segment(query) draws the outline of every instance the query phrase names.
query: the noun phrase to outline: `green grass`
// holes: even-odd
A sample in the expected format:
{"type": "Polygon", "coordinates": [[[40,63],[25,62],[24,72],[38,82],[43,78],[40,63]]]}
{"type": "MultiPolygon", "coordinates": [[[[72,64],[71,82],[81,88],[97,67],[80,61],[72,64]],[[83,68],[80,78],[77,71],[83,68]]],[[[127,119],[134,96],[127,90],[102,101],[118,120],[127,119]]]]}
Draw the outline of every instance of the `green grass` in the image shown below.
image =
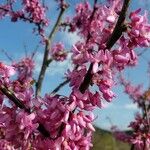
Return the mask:
{"type": "Polygon", "coordinates": [[[96,132],[94,133],[93,142],[93,146],[92,150],[130,150],[130,145],[126,143],[121,142],[117,140],[112,136],[111,132],[97,128],[96,127],[96,132]]]}

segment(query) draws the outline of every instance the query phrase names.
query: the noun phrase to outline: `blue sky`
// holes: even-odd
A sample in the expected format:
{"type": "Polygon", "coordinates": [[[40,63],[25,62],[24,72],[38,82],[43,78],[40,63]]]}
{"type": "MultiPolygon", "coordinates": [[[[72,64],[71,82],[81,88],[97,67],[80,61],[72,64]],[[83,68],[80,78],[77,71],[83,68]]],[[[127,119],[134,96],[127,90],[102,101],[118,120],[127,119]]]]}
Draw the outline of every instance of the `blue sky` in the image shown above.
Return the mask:
{"type": "MultiPolygon", "coordinates": [[[[40,46],[36,55],[35,59],[36,63],[35,74],[36,79],[41,63],[43,54],[44,46],[40,45],[40,41],[39,37],[32,32],[32,28],[33,26],[23,22],[13,23],[10,22],[9,18],[5,17],[7,18],[0,21],[0,50],[3,49],[15,60],[19,59],[25,55],[25,47],[29,54],[34,51],[34,50],[38,44],[40,46]]],[[[103,128],[109,129],[111,124],[107,118],[111,118],[112,125],[118,125],[120,129],[126,129],[130,121],[134,119],[134,114],[138,111],[137,107],[131,103],[131,101],[128,96],[123,93],[123,88],[119,86],[114,89],[117,96],[117,98],[113,100],[112,104],[106,104],[106,108],[102,109],[95,109],[95,115],[99,117],[97,119],[95,122],[96,125],[103,128]]],[[[47,74],[45,78],[42,93],[50,92],[62,81],[64,74],[68,67],[70,67],[69,59],[62,63],[55,63],[57,62],[52,63],[47,71],[47,74]]],[[[149,82],[147,74],[146,75],[148,57],[150,53],[147,51],[143,56],[139,58],[139,65],[134,68],[130,68],[125,71],[126,78],[131,80],[132,82],[136,84],[140,83],[144,83],[144,87],[147,88],[149,82]]],[[[75,34],[70,34],[59,32],[53,41],[60,41],[64,43],[67,49],[71,48],[71,45],[81,39],[75,34]]],[[[55,21],[58,14],[57,7],[55,4],[54,0],[46,1],[50,9],[48,15],[50,19],[50,25],[46,31],[49,33],[52,26],[55,21]]],[[[145,4],[144,4],[143,0],[138,0],[133,0],[130,7],[130,10],[134,9],[138,9],[140,7],[145,8],[145,4]]],[[[67,10],[66,15],[70,15],[74,12],[73,8],[77,2],[82,2],[79,0],[67,0],[70,4],[70,9],[67,10]]],[[[70,89],[66,85],[59,93],[65,95],[70,93],[70,89]]],[[[0,61],[4,61],[8,63],[9,61],[5,55],[0,51],[0,61]]],[[[146,1],[148,5],[148,0],[146,0],[146,1]]]]}

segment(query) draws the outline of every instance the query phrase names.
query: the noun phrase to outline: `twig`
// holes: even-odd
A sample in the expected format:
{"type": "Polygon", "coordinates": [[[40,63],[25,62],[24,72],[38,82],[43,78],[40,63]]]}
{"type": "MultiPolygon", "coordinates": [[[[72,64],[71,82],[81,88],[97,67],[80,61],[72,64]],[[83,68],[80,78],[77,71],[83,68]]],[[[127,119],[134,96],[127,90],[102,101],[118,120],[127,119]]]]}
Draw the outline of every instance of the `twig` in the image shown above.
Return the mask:
{"type": "Polygon", "coordinates": [[[148,131],[150,127],[150,125],[149,120],[147,107],[145,103],[145,100],[143,103],[143,108],[142,108],[144,112],[143,114],[143,118],[146,119],[148,126],[148,131]]]}
{"type": "Polygon", "coordinates": [[[31,58],[33,59],[37,52],[39,47],[39,45],[37,45],[35,49],[32,53],[31,58]]]}
{"type": "Polygon", "coordinates": [[[40,73],[38,79],[37,83],[36,84],[36,94],[35,94],[36,96],[40,94],[43,81],[46,71],[46,70],[48,66],[48,58],[49,60],[48,56],[51,45],[51,41],[57,31],[59,27],[59,25],[61,21],[63,15],[66,9],[65,8],[61,8],[61,10],[56,22],[46,42],[45,51],[43,59],[43,61],[40,73]]]}
{"type": "Polygon", "coordinates": [[[61,83],[52,91],[50,95],[53,95],[59,91],[62,87],[68,83],[69,83],[70,79],[67,79],[61,83]]]}
{"type": "MultiPolygon", "coordinates": [[[[117,22],[113,32],[111,36],[106,44],[106,49],[111,49],[113,46],[121,36],[125,29],[124,21],[125,21],[126,14],[129,4],[130,0],[124,0],[123,6],[121,11],[117,22]]],[[[93,64],[91,64],[86,74],[84,79],[79,88],[79,91],[80,89],[81,93],[84,93],[89,86],[92,78],[93,76],[92,71],[91,73],[93,64]]]]}
{"type": "Polygon", "coordinates": [[[45,6],[45,0],[42,0],[42,4],[44,8],[45,6]]]}
{"type": "Polygon", "coordinates": [[[142,55],[148,50],[149,50],[149,48],[145,48],[145,49],[137,54],[137,56],[141,56],[142,55]]]}
{"type": "Polygon", "coordinates": [[[4,53],[7,58],[12,62],[13,62],[13,58],[3,49],[1,49],[2,53],[4,53]]]}

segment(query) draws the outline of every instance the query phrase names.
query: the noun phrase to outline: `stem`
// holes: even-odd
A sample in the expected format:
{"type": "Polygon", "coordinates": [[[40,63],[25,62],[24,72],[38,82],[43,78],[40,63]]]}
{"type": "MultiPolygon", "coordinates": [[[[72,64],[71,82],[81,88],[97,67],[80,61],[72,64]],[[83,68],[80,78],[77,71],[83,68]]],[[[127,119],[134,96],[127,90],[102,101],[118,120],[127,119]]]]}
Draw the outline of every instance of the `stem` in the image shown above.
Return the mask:
{"type": "MultiPolygon", "coordinates": [[[[147,125],[145,128],[146,128],[145,134],[147,134],[148,131],[149,133],[150,127],[149,120],[147,107],[144,99],[143,100],[143,109],[144,113],[143,114],[143,118],[146,119],[147,125]]],[[[144,150],[148,149],[145,147],[147,147],[146,142],[146,137],[144,137],[143,142],[144,143],[143,150],[144,150]]]]}
{"type": "Polygon", "coordinates": [[[124,23],[126,16],[127,10],[129,6],[130,0],[124,0],[123,6],[120,13],[118,20],[114,29],[111,36],[108,41],[106,45],[106,49],[111,49],[113,46],[121,36],[122,34],[126,29],[126,27],[124,23]]]}
{"type": "MultiPolygon", "coordinates": [[[[124,23],[126,15],[127,10],[129,5],[130,0],[124,0],[124,1],[119,17],[113,32],[112,33],[112,34],[107,43],[106,44],[106,49],[111,49],[113,46],[121,36],[124,31],[125,31],[125,27],[124,23]]],[[[80,93],[84,93],[89,86],[93,76],[92,72],[91,74],[93,64],[91,64],[86,74],[84,79],[79,88],[79,90],[82,92],[80,93]]]]}
{"type": "Polygon", "coordinates": [[[51,46],[51,42],[56,32],[58,31],[59,25],[61,22],[62,17],[66,9],[65,8],[61,8],[61,10],[58,17],[56,22],[51,32],[48,37],[47,41],[46,42],[45,50],[44,54],[43,61],[40,73],[38,79],[37,83],[36,84],[36,98],[39,94],[40,95],[42,85],[46,71],[47,68],[49,63],[48,64],[49,60],[49,51],[51,46]]]}
{"type": "Polygon", "coordinates": [[[134,150],[134,146],[135,148],[134,144],[132,144],[130,150],[134,150]]]}
{"type": "Polygon", "coordinates": [[[143,118],[146,119],[148,126],[148,132],[149,130],[150,125],[149,120],[147,108],[144,100],[143,105],[143,109],[144,113],[143,114],[143,118]]]}
{"type": "Polygon", "coordinates": [[[143,141],[144,143],[143,150],[147,150],[146,147],[147,147],[146,144],[146,140],[145,137],[143,141]]]}

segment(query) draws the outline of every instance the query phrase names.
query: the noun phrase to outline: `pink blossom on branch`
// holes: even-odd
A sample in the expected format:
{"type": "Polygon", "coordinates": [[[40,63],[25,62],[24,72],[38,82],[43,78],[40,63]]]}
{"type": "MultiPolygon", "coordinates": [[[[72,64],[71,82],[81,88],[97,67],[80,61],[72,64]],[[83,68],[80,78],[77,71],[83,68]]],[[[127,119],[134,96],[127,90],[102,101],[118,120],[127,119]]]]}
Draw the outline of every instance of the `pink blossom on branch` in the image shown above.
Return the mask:
{"type": "Polygon", "coordinates": [[[54,45],[53,46],[50,50],[50,52],[52,59],[54,59],[56,61],[64,61],[67,57],[67,52],[65,52],[65,48],[63,44],[61,43],[57,43],[54,45]]]}
{"type": "Polygon", "coordinates": [[[48,26],[48,19],[46,17],[46,10],[48,9],[44,7],[46,6],[42,6],[42,2],[39,0],[23,0],[20,2],[19,2],[15,0],[12,0],[5,2],[5,4],[0,4],[0,18],[4,18],[6,16],[10,16],[12,22],[17,22],[15,21],[21,20],[29,23],[33,23],[37,28],[37,29],[40,34],[40,35],[44,36],[44,29],[42,29],[46,26],[48,26]],[[18,3],[20,7],[16,11],[15,4],[16,3],[18,3]]]}
{"type": "MultiPolygon", "coordinates": [[[[130,0],[125,0],[123,4],[121,0],[110,0],[106,3],[98,4],[96,0],[93,8],[88,1],[76,5],[75,14],[71,19],[67,21],[69,32],[76,32],[83,39],[74,44],[71,50],[72,56],[72,62],[75,67],[67,72],[66,76],[70,81],[70,87],[71,91],[69,96],[54,94],[53,96],[48,94],[44,96],[34,95],[33,80],[34,82],[33,76],[34,62],[32,58],[25,58],[8,66],[2,63],[0,65],[0,89],[2,89],[0,95],[1,104],[0,111],[0,128],[3,132],[3,139],[0,140],[16,149],[44,149],[61,150],[59,149],[70,150],[80,150],[78,149],[89,150],[92,146],[92,134],[95,130],[92,124],[95,118],[92,112],[96,107],[102,108],[102,101],[105,100],[110,103],[115,96],[111,88],[116,85],[115,78],[117,73],[127,67],[136,65],[137,61],[137,57],[134,49],[139,46],[148,46],[150,42],[148,37],[149,31],[149,24],[145,16],[139,15],[139,11],[131,12],[130,20],[126,20],[126,15],[127,7],[126,3],[130,0]],[[5,98],[10,99],[9,106],[8,106],[3,102],[5,98]],[[15,73],[17,75],[14,80],[9,77],[15,73]],[[97,87],[97,90],[93,91],[91,89],[92,86],[97,87]],[[121,17],[123,18],[119,27],[118,26],[121,17]],[[116,27],[118,30],[116,33],[116,27]]],[[[21,4],[22,8],[16,11],[12,10],[14,2],[12,3],[6,3],[7,7],[4,5],[0,6],[0,14],[5,16],[6,14],[10,16],[11,20],[15,22],[21,19],[35,24],[41,32],[47,24],[47,20],[45,14],[46,9],[39,0],[23,0],[21,4]]],[[[67,54],[62,43],[57,43],[50,45],[52,39],[47,38],[45,49],[46,58],[47,56],[56,61],[63,61],[67,58],[67,54]]],[[[64,0],[58,0],[60,8],[61,8],[59,18],[61,17],[61,13],[68,6],[64,0]]],[[[41,71],[41,76],[44,76],[43,70],[48,66],[49,59],[44,61],[41,71]]],[[[129,141],[136,145],[140,145],[140,141],[138,136],[129,141]]],[[[60,24],[59,25],[59,19],[54,27],[54,31],[56,31],[60,24]]],[[[129,93],[134,91],[128,84],[127,92],[129,93]]],[[[138,97],[140,95],[137,91],[134,96],[138,97]]],[[[130,125],[135,129],[134,123],[130,125]]],[[[54,33],[52,29],[52,38],[54,33]]]]}
{"type": "Polygon", "coordinates": [[[5,65],[4,63],[0,62],[0,77],[9,77],[15,74],[15,68],[11,66],[5,65]]]}

